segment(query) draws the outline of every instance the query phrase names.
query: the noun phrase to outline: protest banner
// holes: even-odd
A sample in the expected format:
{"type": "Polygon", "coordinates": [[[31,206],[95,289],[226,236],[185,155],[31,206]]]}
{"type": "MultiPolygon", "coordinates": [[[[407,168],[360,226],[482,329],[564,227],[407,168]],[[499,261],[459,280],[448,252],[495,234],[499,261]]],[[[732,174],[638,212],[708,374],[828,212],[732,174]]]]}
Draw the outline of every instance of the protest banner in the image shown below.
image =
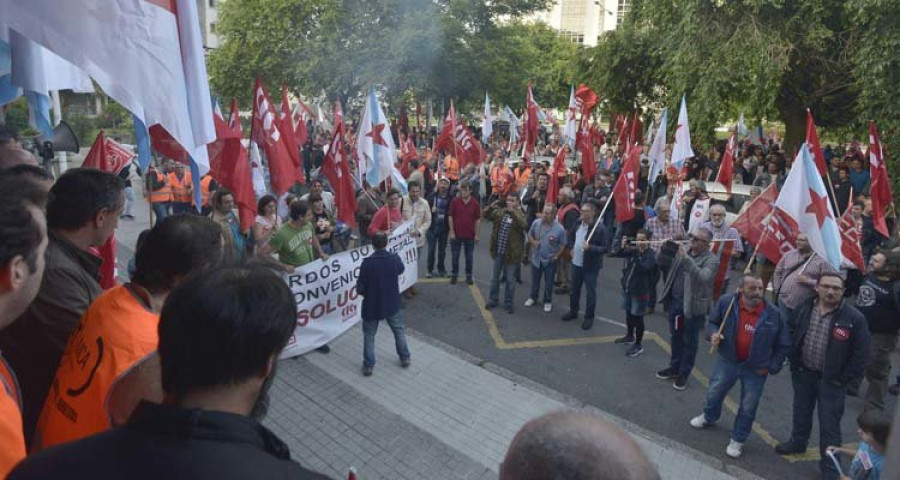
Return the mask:
{"type": "MultiPolygon", "coordinates": [[[[358,323],[361,318],[362,297],[358,295],[355,288],[362,260],[375,251],[371,244],[333,255],[325,260],[320,260],[297,268],[293,273],[285,274],[284,278],[293,294],[297,305],[297,327],[280,357],[287,358],[301,355],[331,341],[358,323]]],[[[418,275],[418,255],[415,241],[410,234],[413,228],[412,221],[407,221],[395,229],[389,241],[387,249],[399,255],[406,269],[399,279],[399,290],[403,291],[416,283],[418,275]]]]}

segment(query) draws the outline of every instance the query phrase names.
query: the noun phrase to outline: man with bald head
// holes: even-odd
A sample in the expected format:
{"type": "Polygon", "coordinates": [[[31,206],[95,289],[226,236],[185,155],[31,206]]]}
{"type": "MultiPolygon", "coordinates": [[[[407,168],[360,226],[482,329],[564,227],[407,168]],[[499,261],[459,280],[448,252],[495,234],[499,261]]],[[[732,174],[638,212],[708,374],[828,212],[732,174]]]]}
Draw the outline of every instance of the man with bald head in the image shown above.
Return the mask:
{"type": "Polygon", "coordinates": [[[500,468],[499,480],[536,480],[540,479],[571,480],[581,479],[602,480],[656,480],[660,478],[655,468],[641,449],[629,435],[610,423],[598,417],[584,413],[569,411],[561,411],[544,415],[526,423],[514,438],[500,468]]]}
{"type": "Polygon", "coordinates": [[[23,149],[16,145],[2,144],[4,145],[0,145],[0,170],[3,170],[14,167],[18,165],[24,165],[41,166],[34,154],[27,150],[23,149]]]}

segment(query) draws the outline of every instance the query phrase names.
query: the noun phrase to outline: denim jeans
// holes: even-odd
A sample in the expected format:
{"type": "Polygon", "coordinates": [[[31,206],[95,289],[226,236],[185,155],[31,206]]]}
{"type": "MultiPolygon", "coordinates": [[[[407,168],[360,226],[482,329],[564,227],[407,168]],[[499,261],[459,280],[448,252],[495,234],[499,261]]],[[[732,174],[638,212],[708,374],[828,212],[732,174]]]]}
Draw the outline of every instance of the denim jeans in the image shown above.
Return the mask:
{"type": "Polygon", "coordinates": [[[838,475],[831,461],[824,452],[829,445],[842,445],[842,439],[840,423],[844,412],[844,406],[846,387],[823,381],[820,373],[802,369],[792,371],[792,381],[794,393],[793,406],[793,423],[791,437],[791,442],[804,446],[808,445],[811,432],[813,411],[818,409],[818,415],[820,436],[819,447],[821,457],[820,464],[820,471],[825,479],[837,479],[838,475]]]}
{"type": "Polygon", "coordinates": [[[516,281],[514,280],[516,263],[505,264],[502,257],[494,259],[493,264],[493,270],[490,288],[489,298],[489,302],[495,304],[499,304],[499,298],[500,280],[501,272],[505,273],[506,277],[504,299],[504,305],[510,307],[513,305],[516,285],[516,281]]]}
{"type": "Polygon", "coordinates": [[[446,270],[445,266],[446,250],[448,235],[446,232],[442,234],[435,234],[430,228],[426,233],[426,238],[428,246],[427,269],[428,272],[434,272],[435,260],[437,260],[437,269],[439,273],[445,274],[446,270]]]}
{"type": "Polygon", "coordinates": [[[572,274],[570,301],[570,311],[577,314],[579,310],[580,299],[582,286],[584,286],[586,293],[586,301],[584,318],[589,319],[594,318],[596,303],[596,288],[598,273],[598,269],[585,269],[574,264],[571,266],[572,274]]]}
{"type": "MultiPolygon", "coordinates": [[[[407,343],[401,310],[399,310],[392,316],[385,318],[394,336],[397,354],[401,361],[410,358],[410,354],[407,343]]],[[[374,367],[376,362],[375,357],[375,338],[380,320],[363,320],[362,325],[364,336],[364,350],[363,354],[364,366],[370,367],[374,367]]]]}
{"type": "Polygon", "coordinates": [[[156,217],[155,222],[159,222],[169,216],[169,212],[170,202],[152,202],[152,208],[153,212],[156,217]]]}
{"type": "Polygon", "coordinates": [[[538,302],[541,279],[543,276],[544,284],[544,290],[542,303],[551,303],[552,299],[555,269],[556,269],[556,262],[549,262],[541,267],[536,267],[531,263],[531,287],[530,298],[538,302]]]}
{"type": "MultiPolygon", "coordinates": [[[[898,342],[898,335],[886,333],[870,333],[869,359],[864,376],[868,381],[868,387],[865,397],[868,407],[884,410],[885,406],[885,398],[891,366],[890,355],[896,347],[898,342]]],[[[848,390],[859,391],[862,380],[861,376],[848,384],[848,390]]]]}
{"type": "Polygon", "coordinates": [[[689,318],[685,318],[682,312],[682,306],[670,306],[668,314],[668,320],[671,337],[671,352],[670,367],[675,370],[680,377],[688,378],[694,366],[697,352],[700,333],[706,322],[706,316],[702,315],[689,318]]]}
{"type": "Polygon", "coordinates": [[[753,369],[718,356],[713,375],[710,382],[706,398],[706,403],[703,411],[705,419],[710,422],[716,422],[721,416],[723,403],[728,393],[735,383],[740,379],[741,385],[740,403],[731,436],[734,441],[744,443],[750,434],[767,375],[760,375],[753,369]]]}
{"type": "Polygon", "coordinates": [[[191,211],[193,207],[191,203],[185,202],[172,202],[171,205],[173,215],[178,214],[186,213],[191,211]]]}
{"type": "Polygon", "coordinates": [[[455,278],[459,273],[459,260],[461,248],[465,247],[465,271],[467,279],[473,277],[473,261],[474,239],[463,239],[455,238],[450,240],[451,250],[451,276],[455,278]]]}

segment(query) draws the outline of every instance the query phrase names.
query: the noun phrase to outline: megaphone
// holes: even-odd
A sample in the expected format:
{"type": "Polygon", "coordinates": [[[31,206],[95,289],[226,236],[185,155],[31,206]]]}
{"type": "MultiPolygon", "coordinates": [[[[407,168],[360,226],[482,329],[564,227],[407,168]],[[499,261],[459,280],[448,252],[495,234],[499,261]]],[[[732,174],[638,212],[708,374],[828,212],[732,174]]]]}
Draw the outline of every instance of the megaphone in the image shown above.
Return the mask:
{"type": "MultiPolygon", "coordinates": [[[[65,121],[61,121],[53,130],[53,136],[50,142],[54,151],[62,151],[74,153],[79,153],[79,144],[78,140],[70,126],[65,121]]],[[[41,138],[41,143],[44,144],[46,139],[41,138]]]]}

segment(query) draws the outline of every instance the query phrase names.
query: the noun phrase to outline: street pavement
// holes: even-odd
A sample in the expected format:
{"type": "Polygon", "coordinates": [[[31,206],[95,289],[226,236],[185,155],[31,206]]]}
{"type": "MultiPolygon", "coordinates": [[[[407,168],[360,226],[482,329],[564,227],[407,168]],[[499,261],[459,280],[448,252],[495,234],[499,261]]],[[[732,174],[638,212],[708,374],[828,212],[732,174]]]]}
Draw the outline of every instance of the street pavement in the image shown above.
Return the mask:
{"type": "MultiPolygon", "coordinates": [[[[362,337],[358,326],[331,343],[332,354],[312,353],[280,363],[271,394],[270,413],[265,423],[290,445],[294,458],[307,466],[341,479],[352,465],[364,479],[448,478],[463,479],[495,478],[504,453],[515,432],[529,419],[556,409],[585,409],[612,421],[630,433],[657,464],[663,479],[774,478],[817,478],[813,451],[803,461],[792,462],[773,453],[771,445],[789,434],[791,397],[788,372],[770,379],[760,407],[758,423],[739,461],[725,457],[737,388],[731,396],[731,408],[717,426],[698,432],[687,425],[690,418],[700,412],[713,360],[702,343],[697,372],[684,393],[673,390],[670,383],[653,378],[653,373],[666,365],[668,344],[664,316],[649,316],[644,355],[632,360],[624,356],[624,349],[610,342],[624,331],[619,303],[619,260],[608,259],[599,283],[598,314],[602,317],[588,333],[579,329],[580,322],[560,323],[568,297],[555,296],[552,314],[521,306],[527,295],[528,269],[523,269],[525,284],[516,289],[516,314],[484,310],[491,264],[486,250],[490,224],[483,224],[481,245],[476,246],[476,286],[449,285],[445,279],[424,279],[424,258],[420,265],[419,296],[404,303],[404,318],[409,330],[413,364],[408,370],[399,368],[388,328],[381,329],[377,341],[378,364],[372,377],[361,377],[362,337]]],[[[130,257],[138,233],[149,225],[148,208],[139,196],[132,221],[122,221],[117,231],[120,273],[130,257]]],[[[845,442],[856,442],[854,420],[862,403],[849,398],[843,426],[845,442]]]]}

